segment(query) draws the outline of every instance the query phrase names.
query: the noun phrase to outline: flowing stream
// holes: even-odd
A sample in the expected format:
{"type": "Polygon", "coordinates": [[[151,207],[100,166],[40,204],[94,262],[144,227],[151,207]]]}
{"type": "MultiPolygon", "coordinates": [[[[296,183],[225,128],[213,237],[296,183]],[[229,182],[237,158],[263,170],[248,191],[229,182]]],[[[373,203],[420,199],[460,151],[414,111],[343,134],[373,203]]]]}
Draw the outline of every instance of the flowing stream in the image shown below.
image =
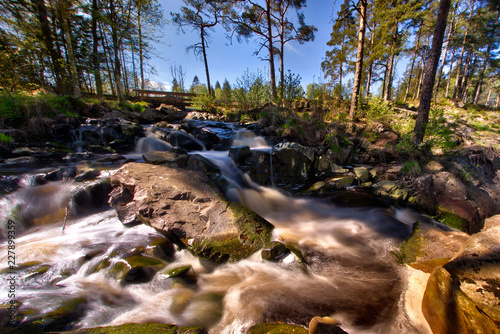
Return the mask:
{"type": "MultiPolygon", "coordinates": [[[[406,218],[410,212],[383,207],[345,207],[321,200],[292,198],[276,189],[259,186],[238,170],[226,152],[198,152],[215,163],[234,187],[227,191],[228,198],[238,201],[270,221],[275,227],[273,239],[298,248],[302,252],[290,252],[275,262],[262,260],[260,251],[240,262],[216,266],[199,260],[185,250],[174,250],[169,253],[167,245],[163,247],[162,256],[158,261],[159,244],[170,244],[160,233],[145,225],[127,228],[122,225],[114,211],[106,207],[85,215],[65,219],[68,202],[78,185],[68,182],[54,182],[37,187],[27,182],[19,190],[0,199],[2,222],[15,221],[18,226],[15,251],[16,259],[16,300],[21,303],[18,312],[25,315],[24,323],[67,309],[74,328],[149,322],[172,323],[182,326],[204,326],[212,333],[243,333],[255,323],[276,321],[306,325],[313,316],[331,316],[342,323],[342,328],[350,333],[426,333],[431,332],[420,311],[420,302],[426,279],[425,275],[397,264],[391,254],[410,233],[413,220],[406,218]],[[127,284],[115,274],[124,259],[144,253],[150,254],[157,266],[176,269],[190,264],[189,274],[182,279],[164,274],[164,268],[147,281],[127,284]],[[24,220],[36,221],[31,226],[21,226],[24,220]]],[[[11,275],[8,266],[8,242],[5,238],[0,245],[0,277],[6,281],[11,275]]],[[[260,138],[244,133],[235,140],[235,145],[247,145],[257,149],[270,150],[260,138]]],[[[141,143],[150,148],[169,147],[151,138],[141,143]]],[[[3,284],[0,288],[1,301],[8,303],[9,285],[3,284]]]]}

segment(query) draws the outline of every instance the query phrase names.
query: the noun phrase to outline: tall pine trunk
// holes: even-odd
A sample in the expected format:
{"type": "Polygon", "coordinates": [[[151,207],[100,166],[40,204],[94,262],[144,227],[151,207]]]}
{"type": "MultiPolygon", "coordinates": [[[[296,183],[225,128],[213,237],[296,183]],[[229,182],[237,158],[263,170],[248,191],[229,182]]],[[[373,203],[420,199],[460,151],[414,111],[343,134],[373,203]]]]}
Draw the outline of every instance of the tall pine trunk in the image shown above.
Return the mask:
{"type": "Polygon", "coordinates": [[[366,26],[366,22],[367,0],[360,0],[360,23],[358,33],[358,39],[357,54],[356,67],[353,86],[353,90],[351,100],[349,115],[350,119],[353,120],[355,119],[357,110],[360,91],[361,82],[363,66],[363,53],[365,34],[366,26]]]}
{"type": "Polygon", "coordinates": [[[204,61],[205,68],[207,80],[207,87],[209,95],[213,95],[213,94],[210,81],[210,76],[209,72],[207,56],[206,52],[205,37],[204,26],[201,26],[200,32],[201,36],[202,48],[202,53],[204,61]]]}
{"type": "Polygon", "coordinates": [[[395,32],[394,37],[391,43],[390,53],[386,69],[386,77],[384,91],[383,100],[386,102],[390,101],[391,99],[393,72],[395,53],[395,47],[396,40],[395,42],[395,37],[397,34],[397,27],[395,27],[396,31],[395,32]]]}
{"type": "Polygon", "coordinates": [[[450,82],[451,84],[452,72],[454,63],[455,49],[453,49],[450,66],[447,82],[445,96],[447,98],[449,98],[450,82]]]}
{"type": "Polygon", "coordinates": [[[440,83],[444,66],[446,62],[447,55],[452,35],[454,31],[455,15],[455,13],[457,6],[455,6],[455,10],[453,14],[452,20],[447,37],[446,44],[444,49],[443,56],[441,63],[438,70],[437,79],[434,91],[434,98],[438,97],[437,96],[440,83]]]}
{"type": "Polygon", "coordinates": [[[457,97],[461,75],[461,72],[463,64],[463,59],[465,51],[466,45],[466,41],[468,34],[470,25],[470,21],[472,14],[474,5],[474,1],[475,0],[471,1],[471,10],[468,17],[466,29],[462,42],[462,47],[460,57],[457,66],[457,74],[452,98],[454,101],[457,97]]]}
{"type": "Polygon", "coordinates": [[[408,82],[405,93],[404,101],[406,102],[408,97],[409,91],[411,84],[411,80],[413,76],[413,73],[414,67],[420,44],[421,33],[423,25],[424,24],[421,24],[417,35],[417,38],[414,52],[413,53],[412,61],[408,78],[408,82]]]}
{"type": "Polygon", "coordinates": [[[113,47],[114,63],[114,74],[116,89],[117,96],[120,101],[124,101],[124,93],[123,89],[121,68],[120,53],[119,55],[120,49],[120,44],[119,39],[118,32],[116,27],[117,19],[116,9],[114,5],[114,0],[110,0],[110,4],[109,5],[110,9],[111,23],[111,34],[113,47]]]}
{"type": "Polygon", "coordinates": [[[56,92],[61,93],[64,91],[64,87],[63,82],[64,75],[62,67],[62,60],[55,48],[51,30],[48,18],[47,9],[44,0],[34,0],[35,12],[36,12],[38,21],[40,25],[41,30],[41,34],[45,48],[46,48],[51,60],[51,66],[55,81],[55,88],[56,92]]]}
{"type": "Polygon", "coordinates": [[[427,64],[423,87],[413,136],[413,141],[416,146],[422,143],[428,121],[429,113],[432,97],[433,88],[437,69],[442,47],[445,32],[448,13],[451,4],[451,0],[441,0],[438,9],[437,18],[431,49],[429,55],[429,59],[427,64]]]}
{"type": "MultiPolygon", "coordinates": [[[[370,91],[371,81],[373,69],[373,60],[371,60],[369,61],[367,78],[366,91],[367,97],[371,96],[370,91]]],[[[370,46],[370,53],[373,51],[374,45],[375,28],[376,28],[375,20],[373,20],[371,37],[370,46]]]]}
{"type": "Polygon", "coordinates": [[[73,49],[71,31],[69,21],[69,14],[68,5],[66,0],[59,0],[58,6],[66,43],[67,54],[69,65],[71,82],[72,86],[72,93],[75,98],[80,98],[81,96],[80,86],[77,67],[73,49]]]}
{"type": "Polygon", "coordinates": [[[266,16],[268,28],[267,43],[268,41],[269,55],[270,72],[271,80],[271,87],[272,99],[276,101],[277,95],[276,79],[275,72],[274,56],[273,43],[272,26],[271,9],[271,0],[266,0],[266,16]]]}
{"type": "Polygon", "coordinates": [[[140,68],[141,84],[141,90],[145,89],[144,68],[144,62],[143,47],[142,34],[141,13],[141,6],[142,5],[138,4],[138,22],[139,52],[139,64],[140,68]]]}
{"type": "Polygon", "coordinates": [[[99,100],[103,97],[103,91],[101,74],[100,69],[100,61],[98,52],[99,48],[99,40],[97,32],[97,14],[99,9],[98,4],[98,0],[92,0],[92,20],[91,25],[93,44],[92,59],[95,84],[96,88],[96,93],[99,100]]]}

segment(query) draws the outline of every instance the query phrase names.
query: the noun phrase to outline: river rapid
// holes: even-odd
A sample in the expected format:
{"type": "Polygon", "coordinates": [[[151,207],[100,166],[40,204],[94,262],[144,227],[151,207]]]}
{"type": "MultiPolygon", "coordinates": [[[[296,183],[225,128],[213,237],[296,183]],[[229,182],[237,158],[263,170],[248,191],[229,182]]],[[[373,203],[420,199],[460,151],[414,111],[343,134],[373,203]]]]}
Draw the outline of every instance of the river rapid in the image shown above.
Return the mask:
{"type": "MultiPolygon", "coordinates": [[[[165,249],[161,258],[152,247],[166,240],[162,234],[145,224],[127,228],[118,220],[115,211],[106,206],[77,215],[67,215],[73,195],[80,184],[70,181],[61,181],[38,185],[32,182],[30,174],[23,175],[20,189],[2,197],[0,201],[3,235],[8,237],[9,223],[16,226],[15,238],[4,238],[0,245],[0,279],[5,282],[14,277],[14,298],[9,297],[12,286],[6,283],[0,286],[0,300],[7,305],[13,300],[19,303],[12,324],[16,326],[67,312],[65,330],[76,328],[152,322],[205,327],[212,333],[244,333],[253,325],[263,322],[291,323],[306,326],[313,316],[330,316],[339,321],[343,329],[350,333],[431,333],[419,308],[428,275],[397,263],[393,253],[409,235],[417,213],[404,209],[395,209],[381,205],[344,206],[331,201],[307,198],[293,198],[276,188],[259,186],[232,165],[227,152],[197,152],[214,162],[234,185],[226,194],[228,199],[240,202],[266,219],[275,226],[273,239],[296,247],[298,251],[285,254],[273,262],[263,260],[260,251],[241,261],[217,266],[194,257],[186,250],[175,249],[169,255],[165,249]],[[116,267],[140,251],[151,255],[162,270],[155,271],[147,281],[128,284],[116,277],[116,267]],[[164,274],[165,268],[189,268],[188,276],[179,277],[164,274]],[[15,265],[11,269],[12,259],[9,255],[15,255],[15,265]],[[35,222],[27,227],[24,222],[35,222]]],[[[236,145],[247,145],[256,149],[271,151],[260,138],[247,135],[237,137],[236,145]]],[[[169,147],[148,138],[155,149],[169,147]]]]}

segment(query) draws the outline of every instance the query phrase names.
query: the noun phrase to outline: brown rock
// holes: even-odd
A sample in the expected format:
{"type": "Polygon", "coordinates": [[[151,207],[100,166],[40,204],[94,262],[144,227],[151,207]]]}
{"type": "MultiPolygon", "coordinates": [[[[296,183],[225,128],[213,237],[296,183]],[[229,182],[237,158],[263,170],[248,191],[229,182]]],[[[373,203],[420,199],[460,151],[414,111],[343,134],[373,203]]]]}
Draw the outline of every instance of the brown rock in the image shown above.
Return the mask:
{"type": "Polygon", "coordinates": [[[500,227],[496,226],[485,230],[470,237],[460,252],[449,263],[435,269],[429,279],[422,303],[422,310],[433,332],[437,334],[444,333],[500,333],[500,266],[500,227]]]}
{"type": "Polygon", "coordinates": [[[330,317],[322,317],[316,316],[310,321],[309,326],[309,334],[342,334],[347,333],[338,326],[341,324],[334,319],[330,317]]]}
{"type": "Polygon", "coordinates": [[[166,232],[173,240],[181,243],[199,256],[217,262],[232,261],[247,257],[269,242],[273,226],[253,212],[234,202],[228,202],[204,174],[194,171],[147,164],[130,163],[117,170],[111,177],[111,184],[114,189],[110,195],[110,203],[117,212],[120,220],[125,224],[146,223],[159,230],[166,232]]]}

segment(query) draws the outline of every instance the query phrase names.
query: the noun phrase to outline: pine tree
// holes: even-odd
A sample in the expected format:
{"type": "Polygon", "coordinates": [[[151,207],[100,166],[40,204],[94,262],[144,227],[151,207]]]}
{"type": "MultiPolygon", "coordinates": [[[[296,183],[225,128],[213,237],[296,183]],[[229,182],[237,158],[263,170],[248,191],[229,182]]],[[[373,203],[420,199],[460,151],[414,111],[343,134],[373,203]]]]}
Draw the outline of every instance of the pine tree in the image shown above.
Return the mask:
{"type": "Polygon", "coordinates": [[[417,147],[422,142],[425,134],[426,126],[428,121],[429,113],[436,73],[441,52],[447,23],[447,18],[451,2],[451,0],[441,0],[439,6],[429,59],[426,69],[423,88],[419,106],[417,118],[414,130],[413,141],[417,147]]]}

